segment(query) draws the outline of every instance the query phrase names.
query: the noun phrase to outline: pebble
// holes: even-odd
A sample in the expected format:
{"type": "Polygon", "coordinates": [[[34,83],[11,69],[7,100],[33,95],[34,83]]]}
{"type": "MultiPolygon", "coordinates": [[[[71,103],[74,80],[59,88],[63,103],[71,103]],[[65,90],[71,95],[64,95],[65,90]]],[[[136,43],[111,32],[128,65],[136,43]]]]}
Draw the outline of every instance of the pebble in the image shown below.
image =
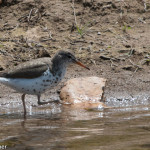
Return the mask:
{"type": "Polygon", "coordinates": [[[97,32],[97,35],[101,35],[101,32],[97,32]]]}

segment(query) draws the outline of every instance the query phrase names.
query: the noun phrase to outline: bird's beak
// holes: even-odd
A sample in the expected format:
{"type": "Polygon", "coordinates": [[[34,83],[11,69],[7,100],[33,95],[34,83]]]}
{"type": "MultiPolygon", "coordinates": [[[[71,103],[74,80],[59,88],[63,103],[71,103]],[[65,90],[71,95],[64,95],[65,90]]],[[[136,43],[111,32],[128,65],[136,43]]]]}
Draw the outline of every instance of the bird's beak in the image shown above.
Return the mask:
{"type": "Polygon", "coordinates": [[[80,62],[81,61],[75,60],[76,61],[74,62],[82,67],[87,68],[85,69],[91,70],[80,62]]]}

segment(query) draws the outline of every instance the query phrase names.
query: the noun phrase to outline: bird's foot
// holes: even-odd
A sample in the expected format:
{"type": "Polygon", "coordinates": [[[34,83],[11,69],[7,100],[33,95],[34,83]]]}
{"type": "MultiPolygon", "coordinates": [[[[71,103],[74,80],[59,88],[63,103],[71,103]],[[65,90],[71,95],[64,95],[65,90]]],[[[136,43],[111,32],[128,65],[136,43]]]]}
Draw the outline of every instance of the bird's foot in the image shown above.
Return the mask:
{"type": "Polygon", "coordinates": [[[59,104],[60,102],[60,100],[52,100],[54,101],[50,101],[44,102],[38,101],[38,105],[46,105],[44,104],[54,103],[59,104]]]}

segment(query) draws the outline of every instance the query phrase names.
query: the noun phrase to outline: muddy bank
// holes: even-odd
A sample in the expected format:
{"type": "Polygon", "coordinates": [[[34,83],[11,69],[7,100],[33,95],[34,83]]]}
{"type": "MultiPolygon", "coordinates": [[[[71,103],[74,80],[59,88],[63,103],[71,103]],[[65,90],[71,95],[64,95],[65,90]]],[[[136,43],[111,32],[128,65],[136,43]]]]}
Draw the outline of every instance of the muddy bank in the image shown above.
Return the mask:
{"type": "MultiPolygon", "coordinates": [[[[149,39],[150,32],[149,27],[150,23],[149,14],[150,11],[149,2],[139,1],[131,1],[127,0],[126,2],[118,1],[102,1],[95,0],[94,2],[88,1],[76,1],[73,4],[73,1],[45,0],[44,2],[40,0],[36,1],[30,0],[25,1],[21,0],[16,0],[11,2],[5,3],[0,6],[0,70],[3,71],[18,64],[35,58],[44,57],[51,57],[58,50],[64,49],[72,51],[79,59],[90,67],[91,71],[82,70],[82,69],[76,66],[70,67],[66,76],[62,83],[57,87],[51,91],[48,91],[42,98],[47,100],[52,99],[59,99],[59,92],[64,82],[68,79],[76,77],[93,76],[103,77],[107,79],[107,85],[105,89],[105,95],[107,101],[111,96],[119,99],[130,98],[140,95],[146,94],[150,91],[149,66],[150,55],[149,51],[150,45],[150,37],[149,39]]],[[[20,96],[10,89],[9,89],[0,84],[1,97],[0,103],[3,104],[17,99],[17,103],[20,103],[20,96]],[[8,93],[12,93],[9,96],[8,93]]],[[[36,97],[30,99],[28,106],[32,103],[36,104],[36,97]]]]}

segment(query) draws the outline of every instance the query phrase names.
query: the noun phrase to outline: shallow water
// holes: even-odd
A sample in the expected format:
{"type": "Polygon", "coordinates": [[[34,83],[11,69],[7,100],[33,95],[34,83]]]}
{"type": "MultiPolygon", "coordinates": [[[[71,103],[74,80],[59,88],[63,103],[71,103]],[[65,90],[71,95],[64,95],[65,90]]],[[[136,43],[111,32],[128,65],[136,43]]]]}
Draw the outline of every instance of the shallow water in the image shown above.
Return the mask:
{"type": "Polygon", "coordinates": [[[15,101],[0,106],[0,146],[7,146],[7,149],[20,150],[26,149],[27,150],[42,150],[40,149],[49,150],[65,149],[70,150],[113,150],[150,150],[150,100],[148,96],[144,95],[139,96],[131,97],[110,98],[112,97],[107,98],[106,104],[112,108],[107,109],[93,110],[72,109],[68,106],[64,107],[59,104],[53,104],[39,107],[33,106],[28,102],[28,115],[26,120],[23,119],[22,108],[21,102],[15,101]]]}

